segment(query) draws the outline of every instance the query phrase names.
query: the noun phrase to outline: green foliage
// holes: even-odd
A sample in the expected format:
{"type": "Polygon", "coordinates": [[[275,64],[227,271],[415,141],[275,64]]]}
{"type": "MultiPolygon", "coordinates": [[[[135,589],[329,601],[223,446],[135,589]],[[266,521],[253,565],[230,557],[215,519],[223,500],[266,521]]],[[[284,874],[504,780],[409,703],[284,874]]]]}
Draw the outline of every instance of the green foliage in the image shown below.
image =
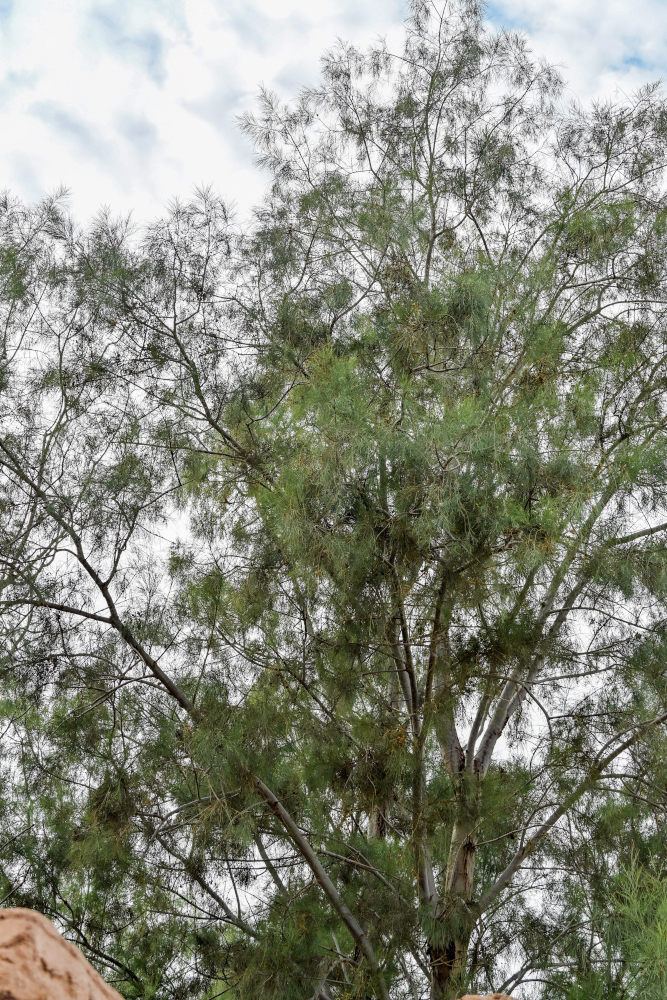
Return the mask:
{"type": "Polygon", "coordinates": [[[565,109],[554,70],[532,62],[520,37],[488,32],[478,3],[415,4],[399,59],[380,45],[365,55],[343,45],[324,60],[322,83],[286,109],[268,93],[245,125],[274,181],[249,230],[236,232],[221,201],[205,191],[137,234],[105,217],[80,232],[54,202],[30,208],[6,200],[0,213],[0,283],[6,345],[0,363],[0,712],[2,716],[0,900],[36,907],[54,918],[128,1000],[420,998],[449,1000],[468,989],[550,997],[637,999],[664,993],[665,647],[666,372],[663,310],[667,232],[664,182],[667,114],[658,89],[646,88],[624,104],[565,109]]]}
{"type": "Polygon", "coordinates": [[[663,997],[667,988],[667,877],[664,870],[653,864],[650,868],[642,867],[634,859],[620,875],[615,886],[616,917],[619,927],[619,933],[633,979],[632,989],[635,996],[651,1000],[663,997]]]}

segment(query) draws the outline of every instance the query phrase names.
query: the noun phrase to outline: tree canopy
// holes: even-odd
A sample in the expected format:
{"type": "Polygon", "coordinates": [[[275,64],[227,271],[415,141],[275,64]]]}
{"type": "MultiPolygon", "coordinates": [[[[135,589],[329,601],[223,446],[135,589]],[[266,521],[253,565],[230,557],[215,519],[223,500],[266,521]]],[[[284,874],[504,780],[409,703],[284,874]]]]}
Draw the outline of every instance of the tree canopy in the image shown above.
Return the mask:
{"type": "Polygon", "coordinates": [[[127,1000],[453,998],[472,988],[552,998],[659,998],[665,986],[667,923],[665,907],[666,523],[667,106],[657,85],[620,102],[566,106],[554,68],[533,60],[519,35],[489,30],[480,4],[467,2],[414,3],[400,53],[380,44],[365,54],[343,44],[324,59],[321,84],[286,107],[270,93],[243,123],[272,182],[250,225],[240,228],[214,193],[203,191],[142,231],[107,214],[80,229],[57,198],[29,207],[5,196],[0,221],[2,352],[0,363],[0,706],[2,717],[0,900],[35,907],[56,919],[127,1000]]]}

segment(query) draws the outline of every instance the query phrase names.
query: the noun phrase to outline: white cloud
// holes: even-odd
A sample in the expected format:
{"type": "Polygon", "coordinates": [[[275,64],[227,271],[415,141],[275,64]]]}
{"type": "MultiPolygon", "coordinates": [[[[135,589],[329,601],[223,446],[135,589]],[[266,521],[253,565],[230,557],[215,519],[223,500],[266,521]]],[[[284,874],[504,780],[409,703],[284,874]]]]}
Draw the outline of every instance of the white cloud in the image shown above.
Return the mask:
{"type": "Polygon", "coordinates": [[[667,72],[667,3],[662,0],[528,0],[495,0],[489,6],[489,13],[494,23],[518,28],[528,35],[533,50],[559,66],[567,84],[567,96],[583,100],[619,96],[630,93],[645,83],[663,77],[667,72]]]}
{"type": "MultiPolygon", "coordinates": [[[[159,213],[173,196],[187,197],[197,184],[210,184],[224,197],[245,207],[260,195],[264,180],[252,164],[252,150],[235,125],[236,116],[253,105],[260,81],[288,97],[317,79],[320,56],[339,36],[363,45],[383,34],[397,37],[408,0],[114,0],[0,0],[0,126],[4,138],[0,148],[0,183],[30,201],[64,183],[71,191],[72,209],[83,220],[105,204],[143,220],[159,213]]],[[[536,52],[561,65],[572,95],[583,97],[630,90],[667,68],[667,3],[660,0],[609,0],[497,0],[488,11],[491,20],[525,29],[536,52]]]]}

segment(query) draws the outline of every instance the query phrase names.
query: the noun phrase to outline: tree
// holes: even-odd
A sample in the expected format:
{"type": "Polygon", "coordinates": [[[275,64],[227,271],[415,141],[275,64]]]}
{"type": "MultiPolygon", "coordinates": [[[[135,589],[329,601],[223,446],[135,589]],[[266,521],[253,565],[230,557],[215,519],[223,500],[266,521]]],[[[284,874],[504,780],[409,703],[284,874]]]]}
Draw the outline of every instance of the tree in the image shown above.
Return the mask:
{"type": "Polygon", "coordinates": [[[2,260],[4,335],[0,453],[4,820],[10,836],[0,845],[4,901],[33,905],[58,919],[127,997],[454,998],[466,987],[571,989],[551,958],[576,971],[583,928],[600,928],[575,905],[574,882],[592,829],[600,844],[596,864],[618,862],[609,829],[632,830],[644,797],[643,833],[661,853],[660,728],[665,719],[665,297],[667,108],[655,86],[623,104],[563,107],[555,71],[531,60],[520,37],[486,30],[478,3],[414,4],[403,51],[338,49],[323,62],[322,84],[288,108],[266,93],[258,117],[243,121],[274,181],[250,231],[238,232],[219,199],[205,191],[143,232],[107,216],[80,232],[56,200],[31,209],[7,199],[3,207],[2,260]]]}

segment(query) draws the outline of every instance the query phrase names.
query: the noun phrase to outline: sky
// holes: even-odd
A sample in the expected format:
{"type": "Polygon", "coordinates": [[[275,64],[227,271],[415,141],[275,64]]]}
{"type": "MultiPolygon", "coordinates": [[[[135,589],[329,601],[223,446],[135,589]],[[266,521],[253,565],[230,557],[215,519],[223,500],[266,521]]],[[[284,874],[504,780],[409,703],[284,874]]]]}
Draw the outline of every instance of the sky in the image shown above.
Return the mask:
{"type": "MultiPolygon", "coordinates": [[[[260,197],[266,181],[253,163],[253,151],[236,124],[237,115],[254,107],[260,83],[288,99],[297,95],[300,87],[317,83],[320,57],[339,37],[363,46],[382,36],[398,42],[408,0],[108,0],[0,0],[0,186],[30,202],[66,185],[73,214],[83,223],[106,205],[116,214],[131,212],[139,223],[162,214],[173,197],[187,198],[197,186],[209,186],[244,213],[260,197]]],[[[568,84],[567,95],[581,100],[630,93],[644,82],[667,76],[667,0],[494,0],[487,8],[491,23],[523,31],[534,53],[558,65],[568,84]]]]}

